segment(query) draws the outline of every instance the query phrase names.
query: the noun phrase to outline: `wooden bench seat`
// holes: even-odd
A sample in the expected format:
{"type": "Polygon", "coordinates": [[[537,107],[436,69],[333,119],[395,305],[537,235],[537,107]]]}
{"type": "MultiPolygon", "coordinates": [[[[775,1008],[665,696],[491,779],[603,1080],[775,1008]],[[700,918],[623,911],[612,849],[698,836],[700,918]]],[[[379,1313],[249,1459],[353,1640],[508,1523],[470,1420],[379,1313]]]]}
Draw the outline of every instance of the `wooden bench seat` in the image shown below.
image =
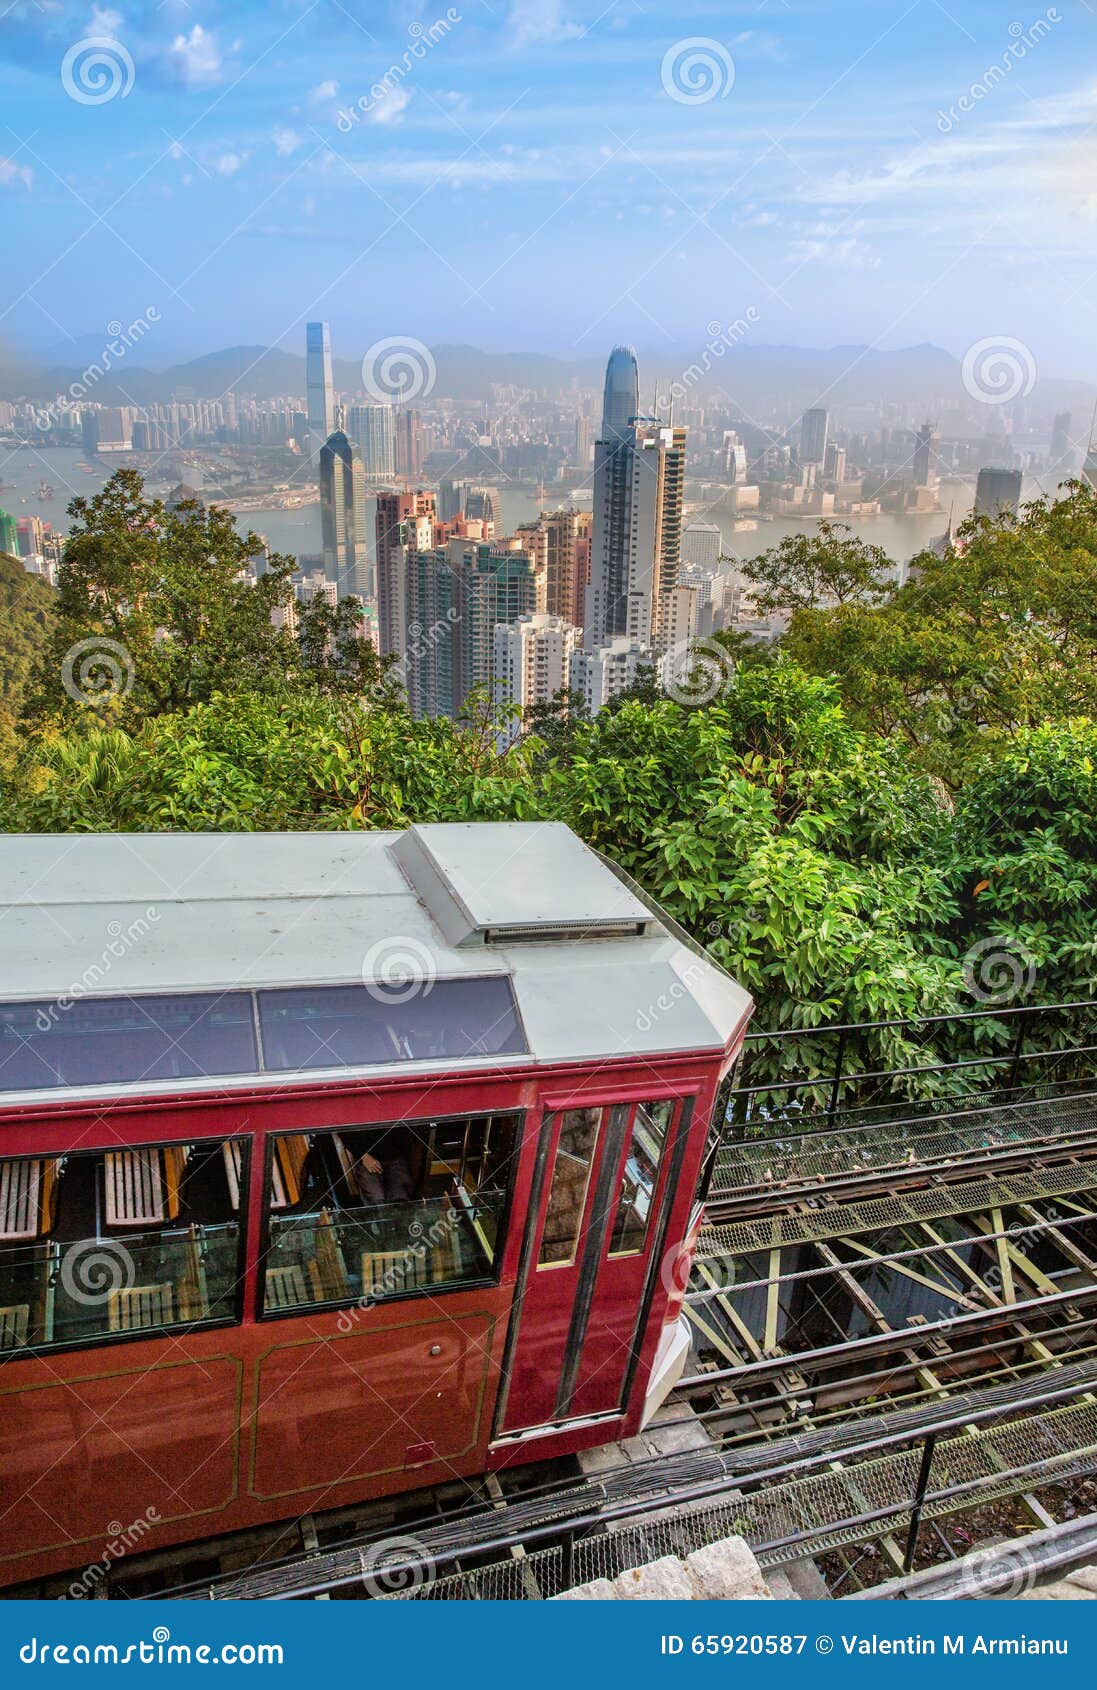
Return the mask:
{"type": "Polygon", "coordinates": [[[27,1346],[30,1315],[30,1306],[25,1304],[0,1307],[0,1351],[4,1351],[22,1348],[27,1346]]]}
{"type": "Polygon", "coordinates": [[[172,1325],[174,1320],[172,1285],[163,1283],[120,1288],[111,1293],[108,1306],[109,1330],[113,1332],[153,1329],[172,1325]]]}
{"type": "Polygon", "coordinates": [[[0,1163],[0,1240],[9,1243],[34,1240],[39,1234],[40,1199],[43,1165],[40,1159],[21,1158],[0,1163]]]}
{"type": "Polygon", "coordinates": [[[107,1153],[104,1166],[106,1223],[110,1228],[162,1225],[166,1217],[165,1194],[159,1151],[155,1149],[142,1149],[107,1153]]]}

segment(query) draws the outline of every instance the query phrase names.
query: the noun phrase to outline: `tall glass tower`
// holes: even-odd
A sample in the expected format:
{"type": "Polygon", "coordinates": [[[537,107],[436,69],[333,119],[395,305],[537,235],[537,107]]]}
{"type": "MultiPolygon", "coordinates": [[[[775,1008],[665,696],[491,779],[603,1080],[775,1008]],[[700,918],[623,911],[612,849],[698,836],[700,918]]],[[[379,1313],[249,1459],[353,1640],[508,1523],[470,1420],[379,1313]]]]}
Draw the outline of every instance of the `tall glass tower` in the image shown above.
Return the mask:
{"type": "Polygon", "coordinates": [[[329,325],[325,321],[306,324],[306,379],[307,415],[310,432],[325,441],[334,429],[334,407],[329,325]]]}
{"type": "Polygon", "coordinates": [[[637,358],[632,346],[618,346],[613,349],[607,364],[604,389],[602,426],[599,438],[603,441],[620,440],[627,434],[630,422],[639,412],[637,358]]]}
{"type": "Polygon", "coordinates": [[[361,456],[343,432],[331,434],[321,450],[319,460],[323,560],[325,574],[336,582],[339,598],[354,594],[364,601],[372,600],[374,588],[366,527],[365,481],[361,456]]]}

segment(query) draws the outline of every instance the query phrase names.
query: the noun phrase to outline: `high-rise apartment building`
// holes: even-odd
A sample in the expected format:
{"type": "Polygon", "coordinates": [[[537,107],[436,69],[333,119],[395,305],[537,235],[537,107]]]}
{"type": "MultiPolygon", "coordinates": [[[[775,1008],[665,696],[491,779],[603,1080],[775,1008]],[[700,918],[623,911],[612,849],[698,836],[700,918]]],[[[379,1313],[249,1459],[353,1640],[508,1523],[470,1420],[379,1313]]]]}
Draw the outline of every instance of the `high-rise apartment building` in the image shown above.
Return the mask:
{"type": "Polygon", "coordinates": [[[581,627],[585,610],[585,596],[589,572],[592,513],[569,508],[541,513],[537,521],[520,525],[516,533],[532,556],[537,586],[537,611],[581,627]]]}
{"type": "Polygon", "coordinates": [[[571,655],[581,646],[581,630],[558,616],[538,612],[522,615],[510,625],[497,625],[494,631],[493,694],[496,704],[514,703],[522,713],[500,736],[500,750],[516,738],[531,709],[538,704],[547,702],[568,687],[571,655]]]}
{"type": "MultiPolygon", "coordinates": [[[[623,636],[649,646],[660,633],[659,599],[677,584],[680,556],[682,504],[685,469],[685,429],[666,427],[656,419],[638,417],[620,434],[616,420],[604,421],[604,437],[596,443],[590,581],[587,587],[583,622],[585,648],[594,651],[623,636]]],[[[607,395],[614,366],[615,352],[607,376],[607,395]]]]}
{"type": "Polygon", "coordinates": [[[722,548],[722,535],[719,526],[714,523],[693,522],[686,525],[682,531],[680,559],[682,565],[700,569],[715,570],[718,564],[722,548]]]}
{"type": "Polygon", "coordinates": [[[408,553],[412,551],[429,550],[433,544],[436,506],[434,493],[418,492],[379,492],[376,499],[374,568],[376,582],[379,646],[381,654],[405,655],[409,617],[407,606],[408,553]]]}
{"type": "Polygon", "coordinates": [[[323,442],[332,434],[335,424],[334,400],[329,325],[325,322],[314,322],[306,324],[306,391],[309,432],[323,442]]]}
{"type": "Polygon", "coordinates": [[[361,452],[364,473],[368,482],[392,481],[396,475],[395,458],[395,427],[393,409],[387,405],[358,405],[350,407],[348,418],[349,435],[361,452]]]}
{"type": "Polygon", "coordinates": [[[1020,500],[1022,484],[1022,471],[997,468],[983,468],[978,471],[976,491],[973,514],[987,516],[993,521],[1004,515],[1016,516],[1020,500]]]}
{"type": "Polygon", "coordinates": [[[592,715],[636,680],[641,669],[656,667],[649,647],[623,635],[596,650],[578,649],[573,651],[569,665],[569,688],[584,698],[588,712],[592,715]]]}
{"type": "Polygon", "coordinates": [[[799,458],[801,466],[812,465],[823,466],[825,462],[828,433],[828,414],[825,408],[817,407],[807,410],[803,415],[801,426],[799,458]]]}
{"type": "Polygon", "coordinates": [[[320,452],[319,467],[323,567],[325,574],[336,582],[340,598],[354,594],[365,601],[373,597],[374,585],[366,523],[365,480],[361,456],[342,431],[329,436],[320,452]]]}
{"type": "Polygon", "coordinates": [[[403,663],[409,705],[414,717],[456,717],[474,688],[493,685],[495,630],[534,612],[535,592],[532,566],[528,555],[457,537],[446,544],[421,550],[408,548],[405,557],[407,627],[403,663]]]}
{"type": "Polygon", "coordinates": [[[409,480],[417,480],[422,477],[424,452],[421,421],[419,411],[404,406],[398,409],[395,418],[395,468],[396,474],[409,480]]]}

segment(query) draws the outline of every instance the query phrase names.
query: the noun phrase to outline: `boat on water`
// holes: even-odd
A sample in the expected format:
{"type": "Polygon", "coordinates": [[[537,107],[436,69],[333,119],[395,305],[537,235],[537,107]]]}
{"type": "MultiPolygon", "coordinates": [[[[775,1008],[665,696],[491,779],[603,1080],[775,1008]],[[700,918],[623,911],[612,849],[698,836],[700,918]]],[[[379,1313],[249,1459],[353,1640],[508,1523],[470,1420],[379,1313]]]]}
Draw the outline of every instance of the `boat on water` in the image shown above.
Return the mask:
{"type": "Polygon", "coordinates": [[[48,500],[55,497],[55,488],[43,478],[40,482],[38,490],[38,498],[44,500],[48,500]]]}

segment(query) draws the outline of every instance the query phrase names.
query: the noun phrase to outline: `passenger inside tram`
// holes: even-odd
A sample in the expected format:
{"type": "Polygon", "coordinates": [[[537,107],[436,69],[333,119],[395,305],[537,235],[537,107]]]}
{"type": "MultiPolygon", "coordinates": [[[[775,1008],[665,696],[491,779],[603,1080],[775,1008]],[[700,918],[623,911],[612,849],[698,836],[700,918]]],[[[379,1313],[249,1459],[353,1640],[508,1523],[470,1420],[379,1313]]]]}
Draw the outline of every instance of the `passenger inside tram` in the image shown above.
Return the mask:
{"type": "Polygon", "coordinates": [[[516,1136],[517,1117],[484,1115],[277,1136],[271,1154],[269,1253],[265,1276],[266,1313],[281,1313],[306,1304],[379,1300],[437,1286],[455,1287],[493,1274],[497,1237],[516,1136]]]}

